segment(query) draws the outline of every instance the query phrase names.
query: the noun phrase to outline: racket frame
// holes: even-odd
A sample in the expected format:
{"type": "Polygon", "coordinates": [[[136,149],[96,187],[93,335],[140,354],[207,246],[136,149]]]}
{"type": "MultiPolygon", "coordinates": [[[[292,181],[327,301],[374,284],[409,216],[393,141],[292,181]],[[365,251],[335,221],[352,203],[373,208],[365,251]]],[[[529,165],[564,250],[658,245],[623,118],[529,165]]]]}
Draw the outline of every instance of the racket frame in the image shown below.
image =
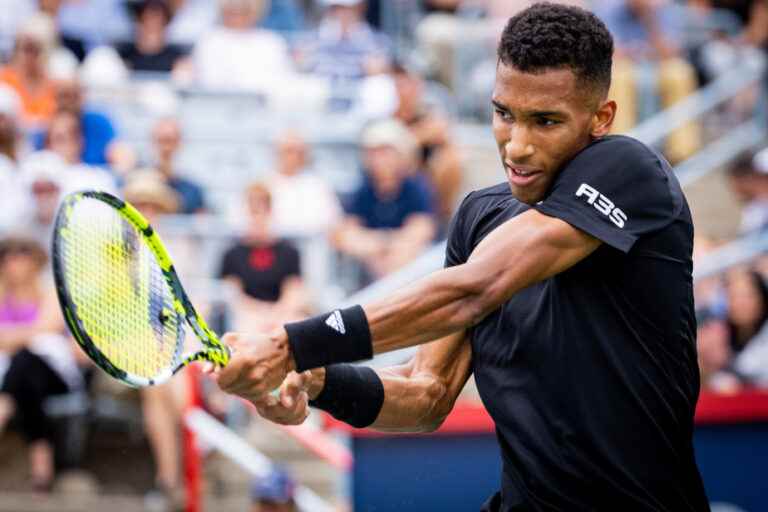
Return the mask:
{"type": "MultiPolygon", "coordinates": [[[[229,362],[231,351],[207,325],[205,321],[196,311],[188,297],[175,270],[173,263],[161,239],[143,215],[131,204],[106,192],[94,190],[87,190],[68,194],[63,200],[57,213],[52,242],[52,264],[55,286],[65,322],[76,341],[95,364],[111,376],[133,387],[143,387],[160,384],[168,380],[176,373],[191,363],[197,361],[206,361],[222,367],[229,362]],[[181,351],[183,345],[182,340],[177,339],[177,352],[173,360],[180,360],[173,368],[169,368],[152,378],[148,378],[133,374],[118,367],[96,346],[77,314],[77,307],[67,288],[64,273],[63,255],[59,251],[59,238],[72,235],[67,230],[66,224],[76,203],[87,198],[98,200],[114,208],[121,217],[133,226],[154,257],[162,272],[173,298],[174,311],[184,318],[196,336],[203,344],[205,348],[183,357],[181,351]]],[[[179,336],[183,338],[184,330],[180,327],[179,336]]]]}

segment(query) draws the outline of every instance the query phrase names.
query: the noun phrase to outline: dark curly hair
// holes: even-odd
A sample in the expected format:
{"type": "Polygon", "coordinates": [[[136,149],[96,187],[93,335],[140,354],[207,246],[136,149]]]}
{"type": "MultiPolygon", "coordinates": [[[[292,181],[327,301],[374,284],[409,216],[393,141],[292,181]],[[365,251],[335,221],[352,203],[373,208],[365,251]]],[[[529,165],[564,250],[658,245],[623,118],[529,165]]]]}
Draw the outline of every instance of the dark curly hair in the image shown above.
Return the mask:
{"type": "Polygon", "coordinates": [[[508,22],[502,34],[498,49],[498,58],[500,62],[524,72],[535,72],[566,67],[571,68],[580,82],[593,87],[597,92],[606,95],[610,86],[613,48],[613,38],[603,22],[591,12],[577,7],[544,2],[535,4],[512,17],[508,22]]]}

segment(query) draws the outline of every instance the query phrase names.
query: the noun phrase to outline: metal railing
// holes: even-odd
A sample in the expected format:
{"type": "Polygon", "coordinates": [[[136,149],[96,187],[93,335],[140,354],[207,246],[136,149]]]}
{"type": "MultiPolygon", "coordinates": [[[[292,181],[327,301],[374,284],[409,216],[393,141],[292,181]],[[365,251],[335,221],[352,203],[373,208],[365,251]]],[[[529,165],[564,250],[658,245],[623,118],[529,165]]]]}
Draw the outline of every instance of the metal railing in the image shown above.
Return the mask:
{"type": "MultiPolygon", "coordinates": [[[[763,76],[764,66],[754,66],[746,64],[742,64],[669,108],[640,123],[630,131],[629,135],[649,145],[656,145],[660,143],[675,130],[687,122],[691,121],[712,110],[736,95],[759,83],[763,76]]],[[[760,115],[757,111],[754,118],[759,119],[760,115]]]]}
{"type": "MultiPolygon", "coordinates": [[[[184,421],[188,428],[197,436],[210,446],[216,449],[255,478],[265,478],[273,471],[273,465],[270,459],[254,448],[240,436],[203,410],[198,408],[194,408],[185,414],[184,421]]],[[[334,508],[310,489],[304,486],[297,486],[294,499],[301,512],[333,512],[334,508]]]]}

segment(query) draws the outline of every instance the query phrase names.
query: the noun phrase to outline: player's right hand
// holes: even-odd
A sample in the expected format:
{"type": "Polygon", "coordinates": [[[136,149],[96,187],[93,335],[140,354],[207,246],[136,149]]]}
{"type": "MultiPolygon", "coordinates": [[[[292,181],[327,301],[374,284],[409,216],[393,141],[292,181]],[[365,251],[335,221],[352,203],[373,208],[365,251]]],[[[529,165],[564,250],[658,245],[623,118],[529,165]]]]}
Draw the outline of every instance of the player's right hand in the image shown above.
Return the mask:
{"type": "Polygon", "coordinates": [[[290,372],[279,388],[279,398],[271,394],[265,396],[257,400],[251,400],[260,415],[266,419],[282,425],[299,425],[309,416],[309,404],[308,387],[312,374],[308,371],[302,373],[290,372]]]}

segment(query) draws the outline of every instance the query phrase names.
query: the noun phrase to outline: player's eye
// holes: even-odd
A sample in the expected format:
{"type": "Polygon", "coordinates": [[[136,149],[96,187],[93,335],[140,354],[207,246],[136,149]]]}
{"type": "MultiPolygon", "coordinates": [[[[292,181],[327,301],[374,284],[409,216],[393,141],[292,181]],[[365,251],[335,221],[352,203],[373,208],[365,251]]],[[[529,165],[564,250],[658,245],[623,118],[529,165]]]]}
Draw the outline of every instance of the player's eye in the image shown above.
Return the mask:
{"type": "Polygon", "coordinates": [[[548,118],[540,117],[536,119],[536,121],[537,125],[546,127],[553,126],[557,124],[560,124],[560,121],[554,119],[548,118]]]}
{"type": "Polygon", "coordinates": [[[503,110],[499,108],[494,108],[495,114],[501,118],[503,120],[507,121],[512,120],[512,115],[507,111],[503,110]]]}

